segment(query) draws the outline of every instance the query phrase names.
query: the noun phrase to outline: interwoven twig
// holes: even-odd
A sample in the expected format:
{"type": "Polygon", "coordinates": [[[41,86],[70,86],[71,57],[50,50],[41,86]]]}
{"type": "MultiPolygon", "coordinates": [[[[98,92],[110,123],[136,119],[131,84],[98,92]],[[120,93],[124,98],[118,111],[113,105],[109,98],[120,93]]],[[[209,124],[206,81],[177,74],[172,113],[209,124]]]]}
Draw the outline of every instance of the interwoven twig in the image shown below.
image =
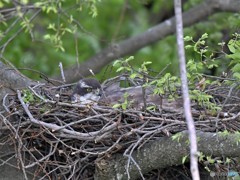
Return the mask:
{"type": "MultiPolygon", "coordinates": [[[[134,150],[141,148],[143,144],[149,141],[155,140],[164,136],[168,136],[188,129],[181,110],[172,112],[162,109],[154,111],[143,111],[132,109],[124,110],[118,109],[114,109],[108,106],[88,106],[69,103],[68,96],[68,90],[42,85],[28,88],[32,92],[35,101],[30,102],[26,102],[23,97],[24,93],[18,90],[16,95],[11,95],[7,94],[4,98],[3,105],[8,115],[1,114],[1,119],[3,119],[3,125],[1,129],[7,132],[7,138],[2,142],[7,143],[11,142],[15,146],[16,154],[19,160],[19,166],[23,171],[26,177],[31,168],[35,168],[33,175],[38,179],[53,179],[57,178],[66,179],[83,179],[89,177],[93,177],[94,167],[94,161],[98,158],[103,158],[108,157],[117,152],[122,153],[129,158],[128,164],[135,161],[131,156],[134,150]],[[7,106],[6,100],[10,101],[7,106]],[[61,96],[54,96],[57,94],[61,96]]],[[[208,88],[207,91],[215,97],[215,101],[222,107],[222,111],[212,115],[205,109],[194,106],[192,111],[195,121],[196,129],[203,131],[217,131],[225,130],[234,131],[239,130],[240,124],[239,115],[239,104],[236,99],[231,98],[237,96],[237,92],[230,88],[224,87],[218,88],[208,88]],[[222,91],[229,95],[224,98],[222,91]]]]}

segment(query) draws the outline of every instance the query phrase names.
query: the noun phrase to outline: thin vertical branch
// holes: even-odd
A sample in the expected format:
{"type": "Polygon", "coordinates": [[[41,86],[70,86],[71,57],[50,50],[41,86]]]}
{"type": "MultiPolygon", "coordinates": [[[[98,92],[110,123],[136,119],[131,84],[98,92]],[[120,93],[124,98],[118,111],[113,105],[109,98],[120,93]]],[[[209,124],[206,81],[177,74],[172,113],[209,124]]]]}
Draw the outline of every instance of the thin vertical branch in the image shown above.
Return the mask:
{"type": "Polygon", "coordinates": [[[191,107],[188,89],[187,77],[186,72],[186,65],[185,54],[183,36],[183,30],[182,13],[182,9],[181,0],[174,0],[175,13],[176,19],[176,32],[177,38],[178,54],[180,65],[179,64],[180,69],[180,73],[182,85],[181,84],[182,89],[182,93],[184,105],[184,112],[187,123],[189,133],[190,147],[190,152],[191,170],[192,178],[195,180],[199,180],[200,178],[199,176],[197,152],[197,143],[196,132],[194,123],[191,112],[191,107]]]}
{"type": "Polygon", "coordinates": [[[59,65],[60,70],[61,74],[61,75],[63,82],[66,82],[64,73],[63,68],[62,62],[60,62],[59,65]]]}
{"type": "Polygon", "coordinates": [[[144,71],[143,76],[143,81],[142,90],[143,100],[144,108],[143,106],[144,109],[142,110],[146,111],[147,107],[146,98],[146,87],[144,86],[146,83],[146,76],[144,71]]]}

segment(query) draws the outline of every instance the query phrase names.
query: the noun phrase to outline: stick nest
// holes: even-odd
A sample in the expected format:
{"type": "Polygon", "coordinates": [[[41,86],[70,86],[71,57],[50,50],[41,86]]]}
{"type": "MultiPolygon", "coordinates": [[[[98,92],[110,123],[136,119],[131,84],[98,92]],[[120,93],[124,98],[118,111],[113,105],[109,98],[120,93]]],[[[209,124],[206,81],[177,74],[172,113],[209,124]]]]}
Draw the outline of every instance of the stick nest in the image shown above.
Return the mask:
{"type": "MultiPolygon", "coordinates": [[[[141,148],[147,142],[156,140],[164,136],[168,136],[188,129],[185,121],[182,108],[172,111],[162,108],[157,108],[153,111],[149,110],[139,110],[131,109],[123,110],[101,105],[89,106],[74,104],[70,104],[69,97],[72,91],[70,86],[62,86],[56,87],[39,84],[26,90],[19,91],[15,94],[7,94],[3,101],[3,105],[7,113],[1,115],[3,120],[2,129],[5,135],[1,141],[6,144],[14,145],[16,155],[18,159],[18,167],[21,168],[26,176],[28,172],[32,172],[33,176],[37,179],[80,179],[93,178],[95,167],[94,161],[98,158],[108,158],[117,153],[121,153],[126,156],[131,154],[134,150],[141,148]],[[34,171],[30,170],[34,167],[34,171]]],[[[203,91],[213,96],[212,101],[216,103],[221,110],[214,113],[195,102],[193,102],[192,112],[197,130],[212,132],[227,130],[231,132],[238,131],[240,128],[239,112],[240,108],[238,92],[235,87],[224,86],[210,86],[203,91]]]]}

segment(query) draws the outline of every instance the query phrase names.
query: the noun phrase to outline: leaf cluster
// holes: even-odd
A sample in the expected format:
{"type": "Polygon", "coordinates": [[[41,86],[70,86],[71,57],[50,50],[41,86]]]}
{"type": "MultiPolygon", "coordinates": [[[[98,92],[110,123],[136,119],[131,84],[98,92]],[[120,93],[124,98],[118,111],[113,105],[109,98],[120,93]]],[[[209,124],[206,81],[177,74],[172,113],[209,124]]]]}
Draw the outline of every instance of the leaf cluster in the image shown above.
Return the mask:
{"type": "MultiPolygon", "coordinates": [[[[211,52],[207,45],[208,38],[208,34],[204,33],[197,41],[194,41],[192,37],[188,36],[184,38],[186,42],[191,43],[191,44],[186,45],[186,49],[192,49],[199,55],[199,59],[189,59],[187,63],[187,73],[190,97],[193,102],[195,102],[202,107],[209,110],[209,113],[215,113],[221,110],[217,105],[212,95],[207,93],[206,88],[212,85],[222,85],[218,78],[214,79],[209,78],[204,72],[207,69],[217,68],[218,66],[215,58],[211,54],[211,52]]],[[[113,63],[113,67],[117,67],[116,73],[121,73],[128,74],[131,79],[142,79],[142,86],[147,87],[151,86],[154,87],[154,93],[162,96],[167,95],[168,99],[173,100],[179,97],[180,82],[180,78],[169,73],[158,75],[154,77],[148,76],[150,74],[148,66],[152,63],[149,61],[144,62],[136,69],[129,63],[135,58],[131,56],[125,59],[117,60],[113,63]]],[[[240,43],[238,34],[234,34],[234,39],[229,41],[228,46],[232,54],[226,56],[232,59],[230,65],[232,66],[231,70],[233,73],[233,78],[238,78],[240,69],[239,63],[240,59],[240,43]]],[[[222,83],[227,83],[227,80],[222,83]]],[[[125,104],[129,103],[126,100],[125,104]]],[[[231,83],[234,84],[235,80],[231,83]]],[[[124,106],[125,109],[128,106],[124,106]]]]}

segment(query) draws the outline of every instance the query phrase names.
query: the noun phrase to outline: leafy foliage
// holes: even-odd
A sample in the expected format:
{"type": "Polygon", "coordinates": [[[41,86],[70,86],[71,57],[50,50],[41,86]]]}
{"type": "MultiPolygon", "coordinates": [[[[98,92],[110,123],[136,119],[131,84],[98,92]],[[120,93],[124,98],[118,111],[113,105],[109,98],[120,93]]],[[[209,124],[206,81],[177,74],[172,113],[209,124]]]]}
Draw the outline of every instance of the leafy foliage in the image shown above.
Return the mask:
{"type": "Polygon", "coordinates": [[[121,108],[122,110],[126,110],[131,106],[132,102],[128,100],[128,98],[129,94],[127,93],[125,93],[123,97],[124,99],[125,100],[121,103],[120,103],[113,105],[113,108],[121,108]]]}
{"type": "Polygon", "coordinates": [[[23,90],[23,98],[24,102],[28,104],[35,101],[35,97],[33,93],[29,90],[23,90]]]}
{"type": "Polygon", "coordinates": [[[212,110],[212,113],[214,113],[222,109],[216,105],[216,104],[210,101],[214,98],[212,96],[206,93],[199,90],[191,90],[190,93],[190,98],[194,101],[196,102],[203,107],[205,107],[207,109],[212,110]]]}
{"type": "MultiPolygon", "coordinates": [[[[207,44],[209,35],[205,32],[198,40],[194,41],[193,37],[187,36],[183,39],[189,43],[185,46],[187,50],[191,49],[199,55],[199,60],[192,59],[188,60],[187,65],[187,74],[189,82],[190,92],[190,97],[192,101],[205,108],[209,110],[209,114],[210,113],[214,114],[222,109],[217,106],[212,95],[205,92],[205,88],[212,84],[220,84],[218,79],[211,79],[206,77],[205,71],[213,68],[217,68],[218,64],[215,59],[212,55],[211,51],[206,44],[207,44]]],[[[155,85],[153,86],[155,87],[154,92],[156,94],[163,95],[167,94],[169,99],[174,99],[178,97],[177,91],[180,87],[180,78],[169,73],[165,73],[165,74],[150,81],[146,78],[144,82],[145,82],[144,87],[155,85]]],[[[117,73],[121,72],[129,74],[132,79],[137,78],[144,79],[146,74],[150,74],[148,66],[152,64],[152,62],[148,61],[142,63],[138,69],[139,70],[135,70],[134,67],[129,63],[134,59],[132,55],[131,57],[127,58],[124,60],[119,60],[115,61],[113,65],[117,68],[117,73]]],[[[236,81],[240,77],[239,72],[240,68],[239,64],[240,58],[240,43],[239,39],[240,35],[235,32],[234,38],[229,41],[228,46],[232,54],[226,56],[232,59],[230,63],[233,74],[233,79],[234,77],[236,81]]],[[[235,80],[230,83],[234,84],[235,80]]],[[[227,83],[228,81],[224,81],[227,83]]]]}
{"type": "Polygon", "coordinates": [[[180,79],[178,77],[174,76],[173,77],[170,73],[166,73],[163,77],[152,81],[150,84],[150,85],[154,85],[157,87],[154,89],[154,93],[156,94],[163,95],[167,92],[171,92],[171,94],[175,93],[177,89],[180,85],[179,82],[180,84],[180,79]]]}
{"type": "Polygon", "coordinates": [[[232,54],[227,55],[227,57],[232,59],[230,63],[231,67],[232,65],[231,69],[233,73],[233,77],[237,79],[235,80],[239,80],[240,78],[240,34],[236,33],[235,32],[234,36],[235,37],[228,42],[228,47],[229,49],[232,54]]]}
{"type": "MultiPolygon", "coordinates": [[[[131,1],[127,2],[122,0],[107,1],[93,0],[81,0],[69,1],[63,0],[55,1],[41,0],[37,1],[27,0],[19,0],[20,4],[13,4],[14,1],[2,0],[0,4],[1,9],[7,12],[12,9],[11,13],[1,13],[0,29],[1,49],[0,55],[5,59],[13,63],[18,68],[25,68],[28,70],[22,72],[33,78],[39,78],[39,74],[35,74],[31,69],[38,70],[50,76],[59,72],[58,65],[61,61],[64,68],[74,65],[77,61],[82,62],[102,49],[112,43],[120,41],[139,34],[145,31],[156,23],[161,20],[156,18],[161,16],[158,12],[170,11],[173,7],[173,3],[164,1],[131,1]]],[[[217,49],[217,43],[221,42],[221,38],[225,35],[222,30],[228,29],[228,34],[239,29],[240,15],[234,14],[223,13],[210,17],[210,21],[202,22],[186,29],[184,33],[193,38],[191,40],[199,39],[199,34],[208,34],[208,46],[204,46],[204,37],[195,44],[195,49],[191,47],[188,51],[189,59],[199,60],[196,55],[196,51],[206,56],[212,55],[205,52],[209,46],[213,49],[217,49]]],[[[150,59],[152,63],[148,67],[158,71],[167,66],[167,71],[174,75],[178,75],[176,48],[174,36],[169,36],[160,42],[145,48],[134,54],[136,60],[132,61],[132,66],[136,68],[138,64],[142,64],[146,59],[150,59]]],[[[198,0],[190,0],[184,3],[184,11],[202,2],[198,0]]],[[[225,66],[221,64],[220,71],[224,70],[225,66]]],[[[103,72],[98,76],[102,76],[103,72]]]]}
{"type": "MultiPolygon", "coordinates": [[[[171,100],[178,98],[178,91],[180,88],[180,78],[169,73],[166,73],[160,77],[154,78],[149,81],[144,75],[150,74],[149,70],[146,66],[152,63],[150,61],[144,62],[140,65],[137,71],[129,64],[134,58],[132,55],[124,60],[116,60],[112,65],[118,68],[115,70],[119,73],[129,74],[129,77],[133,79],[138,78],[142,79],[144,83],[143,87],[154,86],[154,93],[162,96],[166,94],[168,99],[171,100]]],[[[215,104],[211,95],[204,91],[206,86],[217,82],[204,79],[204,74],[201,72],[205,66],[205,68],[211,68],[217,66],[214,61],[210,60],[211,63],[207,63],[202,61],[196,62],[193,60],[189,60],[187,64],[188,80],[189,78],[190,96],[191,100],[204,108],[208,109],[210,113],[215,113],[222,109],[215,104]]],[[[116,108],[120,107],[126,110],[129,105],[129,101],[128,103],[127,99],[125,95],[125,100],[123,104],[117,104],[113,107],[116,108]]],[[[204,54],[197,50],[199,48],[196,48],[196,52],[200,54],[200,56],[205,56],[204,54]]],[[[203,40],[199,40],[192,43],[198,44],[203,40]]],[[[206,39],[208,35],[203,35],[201,39],[206,39]]],[[[151,105],[148,109],[155,109],[151,105]]],[[[193,39],[190,37],[186,37],[185,39],[193,39]]],[[[197,47],[197,45],[193,45],[192,47],[197,47]]]]}

